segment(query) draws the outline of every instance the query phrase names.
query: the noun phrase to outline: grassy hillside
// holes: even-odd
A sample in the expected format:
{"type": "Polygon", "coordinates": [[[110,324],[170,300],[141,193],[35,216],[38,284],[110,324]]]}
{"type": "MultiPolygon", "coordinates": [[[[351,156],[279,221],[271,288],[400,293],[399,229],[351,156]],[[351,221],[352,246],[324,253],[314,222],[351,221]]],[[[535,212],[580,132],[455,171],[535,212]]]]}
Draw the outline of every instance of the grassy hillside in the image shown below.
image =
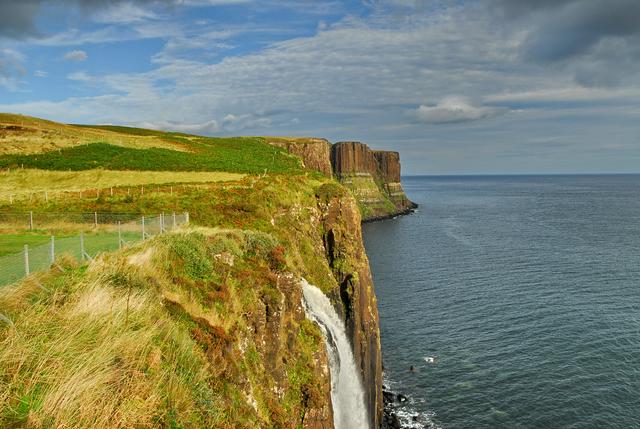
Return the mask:
{"type": "Polygon", "coordinates": [[[265,171],[279,173],[290,173],[300,170],[300,161],[283,150],[269,145],[265,138],[255,137],[215,138],[195,136],[186,134],[108,125],[69,125],[18,115],[0,113],[0,168],[32,168],[52,170],[84,170],[98,168],[118,170],[165,171],[220,171],[255,174],[261,174],[265,171]]]}
{"type": "Polygon", "coordinates": [[[125,127],[86,127],[63,124],[26,116],[4,113],[0,113],[0,154],[31,154],[57,150],[99,141],[119,146],[144,149],[154,147],[182,151],[188,151],[189,149],[180,138],[185,135],[163,132],[153,132],[143,133],[123,132],[125,127]]]}
{"type": "MultiPolygon", "coordinates": [[[[319,428],[330,419],[328,363],[319,328],[304,317],[298,276],[303,276],[327,292],[337,286],[324,251],[319,205],[327,195],[343,191],[330,179],[302,169],[298,158],[268,144],[264,138],[211,138],[112,126],[71,126],[12,115],[0,115],[0,180],[0,194],[155,184],[152,192],[74,193],[62,198],[0,199],[0,211],[47,213],[129,213],[190,212],[193,226],[110,253],[104,253],[89,264],[67,257],[57,267],[0,290],[0,427],[46,428],[50,427],[277,428],[307,427],[316,418],[319,428]],[[178,193],[166,185],[183,182],[178,193]]],[[[18,250],[26,238],[33,245],[46,241],[48,230],[4,237],[7,249],[18,250]]]]}
{"type": "Polygon", "coordinates": [[[327,291],[335,286],[322,244],[323,232],[308,220],[319,217],[317,206],[328,191],[332,196],[342,188],[314,175],[289,176],[279,175],[246,179],[232,186],[220,182],[188,189],[179,199],[167,193],[128,198],[120,196],[90,199],[24,203],[20,208],[38,211],[129,211],[188,210],[199,227],[157,238],[119,252],[105,255],[89,266],[72,261],[64,262],[64,273],[57,270],[38,275],[44,288],[29,280],[0,291],[0,309],[14,324],[0,323],[0,427],[81,427],[253,428],[302,427],[309,411],[326,406],[328,387],[326,355],[318,327],[304,318],[296,276],[303,276],[327,291]]]}

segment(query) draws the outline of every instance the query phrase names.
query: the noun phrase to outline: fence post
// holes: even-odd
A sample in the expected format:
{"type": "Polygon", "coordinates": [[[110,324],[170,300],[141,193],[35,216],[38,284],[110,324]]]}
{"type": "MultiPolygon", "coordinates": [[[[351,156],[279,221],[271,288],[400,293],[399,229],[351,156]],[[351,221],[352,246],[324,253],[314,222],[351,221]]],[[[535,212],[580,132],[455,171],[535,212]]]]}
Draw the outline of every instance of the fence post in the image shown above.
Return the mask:
{"type": "Polygon", "coordinates": [[[142,233],[142,240],[146,239],[145,238],[146,233],[145,232],[145,218],[143,215],[141,219],[142,233]]]}
{"type": "Polygon", "coordinates": [[[94,212],[94,225],[97,229],[98,223],[97,212],[94,212]]]}
{"type": "Polygon", "coordinates": [[[10,203],[12,206],[13,202],[13,194],[10,194],[10,203]]]}
{"type": "Polygon", "coordinates": [[[44,192],[45,196],[45,202],[48,202],[48,192],[46,191],[44,192]]]}
{"type": "Polygon", "coordinates": [[[29,216],[29,229],[32,230],[33,230],[33,211],[30,211],[29,216]]]}
{"type": "Polygon", "coordinates": [[[52,266],[55,262],[55,239],[53,235],[51,236],[50,247],[50,262],[52,266]]]}
{"type": "Polygon", "coordinates": [[[170,186],[170,194],[172,197],[173,193],[173,186],[170,186]]]}
{"type": "Polygon", "coordinates": [[[184,213],[185,217],[185,224],[189,224],[190,221],[189,216],[189,212],[186,212],[184,213]]]}
{"type": "Polygon", "coordinates": [[[118,221],[118,248],[121,249],[122,249],[122,242],[121,227],[121,223],[122,222],[118,221]]]}
{"type": "Polygon", "coordinates": [[[113,187],[110,187],[110,196],[113,196],[113,187]]]}
{"type": "Polygon", "coordinates": [[[85,254],[84,237],[84,233],[82,230],[80,233],[80,246],[81,256],[81,260],[84,260],[85,258],[85,254]]]}
{"type": "Polygon", "coordinates": [[[29,259],[29,254],[28,245],[25,244],[24,247],[24,264],[25,276],[27,276],[30,274],[29,259]]]}
{"type": "Polygon", "coordinates": [[[172,229],[175,229],[176,227],[176,214],[174,211],[172,214],[172,229]]]}

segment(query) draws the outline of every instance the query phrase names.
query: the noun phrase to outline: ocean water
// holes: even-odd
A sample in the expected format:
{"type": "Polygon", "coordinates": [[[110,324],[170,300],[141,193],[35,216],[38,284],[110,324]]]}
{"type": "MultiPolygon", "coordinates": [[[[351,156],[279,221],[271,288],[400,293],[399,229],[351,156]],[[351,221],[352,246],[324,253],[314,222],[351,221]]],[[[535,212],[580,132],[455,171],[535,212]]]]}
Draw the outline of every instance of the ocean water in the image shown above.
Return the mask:
{"type": "Polygon", "coordinates": [[[373,272],[381,320],[383,358],[387,380],[397,389],[410,396],[403,410],[444,429],[483,428],[640,428],[640,175],[620,176],[548,176],[410,177],[402,179],[408,196],[421,206],[416,214],[364,226],[365,243],[373,272]],[[424,357],[435,357],[434,363],[427,363],[424,357]]]}

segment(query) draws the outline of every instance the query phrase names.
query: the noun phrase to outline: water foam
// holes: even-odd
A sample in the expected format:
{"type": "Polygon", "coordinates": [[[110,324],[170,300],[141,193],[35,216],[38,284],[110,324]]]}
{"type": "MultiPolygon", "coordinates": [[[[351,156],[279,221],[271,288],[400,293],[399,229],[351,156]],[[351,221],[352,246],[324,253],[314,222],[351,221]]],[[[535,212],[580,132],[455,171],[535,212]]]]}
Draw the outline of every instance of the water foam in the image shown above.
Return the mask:
{"type": "Polygon", "coordinates": [[[345,326],[330,301],[321,290],[302,279],[303,302],[307,317],[317,323],[322,330],[329,358],[331,377],[331,393],[334,416],[334,429],[369,429],[367,414],[364,401],[364,391],[358,370],[357,370],[351,346],[346,334],[345,326]]]}

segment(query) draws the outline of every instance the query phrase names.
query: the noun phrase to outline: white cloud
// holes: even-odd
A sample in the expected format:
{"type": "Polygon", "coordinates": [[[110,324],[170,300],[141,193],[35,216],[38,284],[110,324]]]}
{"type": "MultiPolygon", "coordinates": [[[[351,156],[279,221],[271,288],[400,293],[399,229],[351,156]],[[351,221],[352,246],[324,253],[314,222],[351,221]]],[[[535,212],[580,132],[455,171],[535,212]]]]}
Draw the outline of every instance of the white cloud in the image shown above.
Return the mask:
{"type": "Polygon", "coordinates": [[[19,80],[22,76],[26,75],[27,71],[24,65],[26,58],[23,54],[15,50],[6,48],[0,48],[0,86],[10,90],[15,90],[18,86],[19,80]]]}
{"type": "Polygon", "coordinates": [[[67,75],[67,79],[74,81],[84,82],[88,82],[92,80],[92,77],[88,75],[85,71],[76,71],[78,72],[74,72],[67,75]]]}
{"type": "Polygon", "coordinates": [[[41,70],[37,70],[33,73],[34,77],[43,78],[47,77],[48,76],[48,72],[41,70]]]}
{"type": "Polygon", "coordinates": [[[538,89],[529,91],[517,92],[511,92],[488,95],[484,99],[489,102],[512,103],[535,102],[570,102],[583,101],[581,102],[611,100],[640,97],[640,88],[590,88],[571,85],[567,87],[538,89]]]}
{"type": "Polygon", "coordinates": [[[494,107],[480,106],[475,106],[468,100],[463,97],[451,96],[442,99],[439,103],[433,106],[421,105],[411,113],[420,121],[429,124],[438,124],[455,123],[475,121],[494,117],[505,113],[507,110],[494,107]]]}
{"type": "Polygon", "coordinates": [[[140,127],[159,130],[174,131],[195,134],[214,134],[220,131],[220,127],[217,120],[211,120],[200,123],[183,123],[171,121],[153,122],[139,122],[132,124],[140,127]]]}
{"type": "Polygon", "coordinates": [[[93,17],[94,21],[101,23],[116,24],[128,24],[148,20],[154,20],[158,18],[158,15],[148,7],[142,7],[133,3],[126,2],[111,4],[110,6],[103,10],[98,11],[93,17]]]}
{"type": "Polygon", "coordinates": [[[86,52],[82,50],[73,50],[68,52],[64,55],[64,59],[68,61],[81,62],[85,61],[89,58],[86,52]]]}

